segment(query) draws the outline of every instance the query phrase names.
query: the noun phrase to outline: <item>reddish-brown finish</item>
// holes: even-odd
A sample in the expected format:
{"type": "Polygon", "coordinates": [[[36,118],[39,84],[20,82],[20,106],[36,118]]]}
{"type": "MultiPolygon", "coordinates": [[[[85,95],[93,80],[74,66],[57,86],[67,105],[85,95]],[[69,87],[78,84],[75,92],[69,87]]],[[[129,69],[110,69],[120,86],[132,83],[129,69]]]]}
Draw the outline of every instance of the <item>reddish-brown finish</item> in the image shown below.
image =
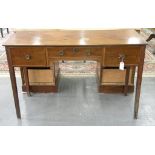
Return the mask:
{"type": "MultiPolygon", "coordinates": [[[[124,86],[122,85],[123,86],[119,85],[121,86],[111,85],[106,85],[108,86],[105,85],[103,86],[99,86],[98,90],[99,88],[99,92],[104,93],[124,93],[124,86]]],[[[128,91],[129,93],[133,93],[134,91],[134,86],[132,85],[128,85],[128,91]]]]}
{"type": "Polygon", "coordinates": [[[126,70],[125,82],[124,91],[124,95],[127,96],[128,90],[129,79],[130,71],[130,67],[127,67],[126,70]]]}
{"type": "Polygon", "coordinates": [[[134,118],[137,118],[138,113],[140,93],[142,77],[143,68],[145,51],[146,42],[133,30],[96,30],[95,31],[89,30],[85,31],[85,30],[53,30],[49,31],[41,31],[18,32],[12,35],[4,44],[6,48],[10,74],[15,103],[16,109],[17,117],[20,118],[20,112],[18,95],[14,70],[14,66],[23,67],[50,67],[55,70],[55,66],[53,67],[54,63],[60,60],[94,60],[98,61],[98,67],[97,71],[99,76],[99,89],[102,90],[101,79],[102,79],[101,68],[108,66],[118,66],[120,61],[119,57],[123,55],[124,57],[125,66],[138,66],[138,71],[135,100],[134,118]],[[79,48],[79,52],[76,51],[75,48],[79,48]],[[64,52],[60,52],[60,50],[64,49],[64,52]]]}
{"type": "Polygon", "coordinates": [[[46,49],[42,47],[12,47],[14,48],[10,48],[11,59],[13,67],[14,66],[46,66],[46,49]]]}
{"type": "Polygon", "coordinates": [[[145,48],[143,45],[141,48],[140,62],[138,66],[137,76],[136,89],[135,97],[134,112],[134,118],[137,119],[138,115],[139,106],[139,102],[141,89],[142,78],[143,68],[144,62],[145,52],[145,48]]]}
{"type": "Polygon", "coordinates": [[[14,100],[16,112],[17,118],[19,118],[20,120],[21,116],[20,108],[18,95],[17,86],[15,72],[15,70],[11,63],[11,58],[9,49],[6,48],[6,51],[8,63],[10,76],[11,82],[13,93],[14,100]]]}
{"type": "Polygon", "coordinates": [[[25,66],[24,68],[24,72],[25,78],[26,90],[28,91],[26,91],[28,96],[31,96],[30,92],[29,81],[28,74],[28,70],[25,66]]]}
{"type": "MultiPolygon", "coordinates": [[[[58,92],[58,86],[56,85],[57,86],[50,85],[52,86],[46,85],[31,85],[30,87],[30,91],[34,93],[46,93],[53,92],[51,93],[56,92],[54,93],[58,92]]],[[[26,86],[24,84],[22,87],[22,91],[27,92],[26,86]]]]}
{"type": "Polygon", "coordinates": [[[105,49],[105,53],[103,61],[103,65],[106,66],[119,66],[120,60],[121,62],[121,58],[123,55],[124,59],[123,62],[124,60],[125,65],[137,65],[140,61],[140,52],[141,54],[140,47],[138,46],[114,46],[110,47],[106,47],[105,49]]]}
{"type": "Polygon", "coordinates": [[[53,47],[53,48],[51,47],[49,48],[47,48],[48,59],[49,58],[58,57],[62,58],[60,57],[72,57],[70,58],[74,57],[72,58],[77,57],[84,57],[88,58],[86,57],[97,56],[102,56],[102,48],[88,47],[53,47]]]}
{"type": "Polygon", "coordinates": [[[54,30],[34,31],[18,31],[11,36],[4,45],[9,46],[59,46],[86,46],[91,45],[89,46],[110,45],[139,45],[146,44],[146,43],[143,39],[135,30],[129,29],[123,29],[125,30],[119,29],[121,30],[54,30]]]}

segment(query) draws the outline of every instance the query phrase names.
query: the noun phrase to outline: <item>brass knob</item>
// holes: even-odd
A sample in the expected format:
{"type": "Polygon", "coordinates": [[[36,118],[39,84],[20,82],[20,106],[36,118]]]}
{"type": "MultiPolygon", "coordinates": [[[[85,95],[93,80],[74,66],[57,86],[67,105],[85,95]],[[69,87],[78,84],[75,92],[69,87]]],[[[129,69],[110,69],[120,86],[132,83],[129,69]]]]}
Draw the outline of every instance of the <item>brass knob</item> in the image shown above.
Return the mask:
{"type": "Polygon", "coordinates": [[[25,59],[28,60],[30,60],[31,59],[31,55],[27,54],[26,56],[25,54],[25,59]]]}
{"type": "Polygon", "coordinates": [[[90,56],[91,54],[91,49],[87,49],[86,52],[87,56],[90,56]]]}
{"type": "Polygon", "coordinates": [[[59,56],[64,56],[64,51],[62,50],[60,51],[59,52],[59,56]]]}
{"type": "Polygon", "coordinates": [[[73,48],[73,52],[74,54],[78,52],[79,52],[79,48],[73,48]]]}

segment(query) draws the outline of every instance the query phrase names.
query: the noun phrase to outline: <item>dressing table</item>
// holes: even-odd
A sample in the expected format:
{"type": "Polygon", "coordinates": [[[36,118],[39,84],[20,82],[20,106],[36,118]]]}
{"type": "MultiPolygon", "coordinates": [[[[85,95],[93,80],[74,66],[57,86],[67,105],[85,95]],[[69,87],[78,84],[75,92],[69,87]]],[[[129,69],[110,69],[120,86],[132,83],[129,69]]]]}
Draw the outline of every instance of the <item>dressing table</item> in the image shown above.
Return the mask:
{"type": "Polygon", "coordinates": [[[103,73],[104,69],[109,68],[119,68],[122,61],[124,65],[123,68],[126,69],[126,73],[125,84],[123,90],[126,96],[128,91],[129,78],[129,74],[131,67],[137,67],[137,78],[135,91],[134,112],[134,118],[137,119],[138,115],[139,103],[141,87],[143,69],[146,43],[136,31],[129,29],[125,29],[123,30],[55,30],[33,31],[20,31],[13,34],[8,39],[4,44],[6,51],[9,68],[10,77],[11,81],[13,94],[17,117],[20,119],[21,117],[20,107],[18,95],[15,72],[15,67],[20,67],[24,73],[25,78],[26,90],[29,96],[30,95],[30,91],[27,68],[32,68],[48,67],[52,70],[53,74],[53,85],[52,87],[54,92],[57,92],[57,86],[56,88],[58,82],[57,77],[59,73],[58,61],[67,60],[93,60],[97,62],[98,89],[101,93],[103,89],[102,80],[104,75],[103,73]]]}

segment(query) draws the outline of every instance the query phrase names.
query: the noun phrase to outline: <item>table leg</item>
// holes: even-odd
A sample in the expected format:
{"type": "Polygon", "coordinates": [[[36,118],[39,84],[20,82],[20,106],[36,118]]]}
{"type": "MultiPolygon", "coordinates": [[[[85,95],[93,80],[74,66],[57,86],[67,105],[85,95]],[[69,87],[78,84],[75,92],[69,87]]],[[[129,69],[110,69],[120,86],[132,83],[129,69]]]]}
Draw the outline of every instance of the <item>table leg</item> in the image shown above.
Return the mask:
{"type": "Polygon", "coordinates": [[[16,111],[17,118],[19,118],[20,120],[21,116],[19,102],[18,93],[16,80],[14,67],[9,67],[9,71],[11,80],[12,87],[14,100],[16,111]]]}
{"type": "Polygon", "coordinates": [[[24,71],[23,67],[20,67],[21,78],[22,82],[22,86],[23,86],[25,82],[24,79],[24,71]]]}
{"type": "Polygon", "coordinates": [[[21,115],[19,103],[18,93],[16,80],[15,71],[14,67],[12,66],[11,59],[10,55],[9,50],[10,49],[6,48],[6,52],[8,63],[9,70],[11,82],[13,94],[15,107],[16,111],[17,118],[21,119],[21,115]]]}
{"type": "Polygon", "coordinates": [[[144,62],[145,52],[145,48],[143,48],[141,54],[141,62],[138,66],[137,76],[136,89],[135,97],[134,110],[134,118],[137,119],[138,117],[139,102],[141,89],[142,78],[143,68],[144,62]]]}
{"type": "Polygon", "coordinates": [[[126,67],[126,71],[125,82],[124,91],[124,95],[127,96],[128,90],[129,77],[130,73],[130,67],[126,67]]]}
{"type": "Polygon", "coordinates": [[[31,96],[30,91],[29,78],[28,74],[28,70],[25,66],[24,68],[24,73],[25,79],[24,77],[25,81],[26,89],[28,97],[29,96],[31,96]]]}

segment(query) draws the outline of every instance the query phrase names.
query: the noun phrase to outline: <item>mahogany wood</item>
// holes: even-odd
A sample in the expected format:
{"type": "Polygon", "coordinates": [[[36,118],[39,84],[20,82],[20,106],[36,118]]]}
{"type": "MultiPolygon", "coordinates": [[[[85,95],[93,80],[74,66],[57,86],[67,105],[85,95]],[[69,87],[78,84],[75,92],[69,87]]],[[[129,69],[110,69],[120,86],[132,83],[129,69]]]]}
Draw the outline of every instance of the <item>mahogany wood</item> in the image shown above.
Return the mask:
{"type": "Polygon", "coordinates": [[[12,88],[14,100],[16,112],[17,118],[19,118],[20,120],[21,116],[20,108],[18,95],[17,86],[15,73],[15,70],[11,63],[11,59],[10,52],[8,48],[6,48],[6,52],[8,63],[10,76],[12,88]]]}
{"type": "Polygon", "coordinates": [[[134,30],[132,29],[127,29],[121,30],[123,29],[120,29],[116,30],[47,30],[39,31],[41,30],[31,31],[19,31],[13,34],[4,44],[6,46],[87,46],[91,46],[120,45],[145,45],[146,43],[144,39],[134,30]]]}
{"type": "Polygon", "coordinates": [[[135,99],[134,114],[134,118],[137,118],[138,114],[139,102],[141,85],[143,68],[145,51],[146,43],[143,39],[138,33],[133,30],[52,30],[50,31],[22,31],[14,33],[4,44],[6,48],[10,75],[14,97],[15,105],[16,109],[17,117],[20,118],[20,112],[18,95],[14,69],[14,67],[50,67],[56,70],[54,63],[60,60],[96,60],[99,64],[97,69],[99,80],[99,90],[103,90],[103,86],[101,86],[102,76],[101,71],[103,67],[112,66],[119,67],[120,57],[124,56],[125,67],[132,66],[138,66],[138,74],[137,79],[135,99]],[[79,48],[78,52],[75,48],[79,48]],[[58,50],[64,50],[63,52],[58,50]]]}
{"type": "Polygon", "coordinates": [[[139,63],[140,59],[140,48],[137,46],[115,46],[111,47],[106,47],[105,49],[105,53],[103,61],[103,65],[106,66],[119,66],[120,60],[121,62],[121,56],[125,58],[123,60],[126,66],[127,65],[137,65],[139,63]]]}
{"type": "Polygon", "coordinates": [[[24,78],[24,71],[23,67],[20,67],[20,71],[21,75],[22,85],[25,83],[24,78]]]}
{"type": "Polygon", "coordinates": [[[24,69],[25,81],[27,94],[29,96],[31,96],[30,91],[29,85],[30,87],[29,81],[28,70],[25,66],[24,69]]]}
{"type": "MultiPolygon", "coordinates": [[[[99,86],[98,89],[100,93],[124,93],[124,85],[101,85],[103,86],[99,86]]],[[[128,91],[129,93],[133,93],[134,91],[134,85],[128,85],[128,91]]]]}
{"type": "MultiPolygon", "coordinates": [[[[30,87],[30,91],[34,93],[50,93],[51,92],[53,93],[56,92],[54,93],[58,92],[58,87],[56,84],[55,86],[51,85],[50,86],[48,85],[31,85],[30,87]]],[[[22,91],[27,92],[26,87],[24,84],[22,87],[22,91]]]]}
{"type": "Polygon", "coordinates": [[[47,49],[40,47],[13,47],[11,48],[10,49],[11,59],[13,67],[14,66],[29,66],[27,67],[32,66],[46,66],[46,52],[45,50],[47,49]]]}
{"type": "Polygon", "coordinates": [[[135,97],[134,108],[134,118],[137,119],[138,117],[139,103],[141,88],[142,78],[143,68],[144,62],[145,52],[145,48],[143,45],[141,48],[140,62],[138,66],[137,76],[136,89],[135,97]]]}
{"type": "Polygon", "coordinates": [[[127,67],[126,70],[125,82],[124,91],[124,95],[127,96],[128,90],[129,79],[130,73],[130,67],[127,67]]]}

